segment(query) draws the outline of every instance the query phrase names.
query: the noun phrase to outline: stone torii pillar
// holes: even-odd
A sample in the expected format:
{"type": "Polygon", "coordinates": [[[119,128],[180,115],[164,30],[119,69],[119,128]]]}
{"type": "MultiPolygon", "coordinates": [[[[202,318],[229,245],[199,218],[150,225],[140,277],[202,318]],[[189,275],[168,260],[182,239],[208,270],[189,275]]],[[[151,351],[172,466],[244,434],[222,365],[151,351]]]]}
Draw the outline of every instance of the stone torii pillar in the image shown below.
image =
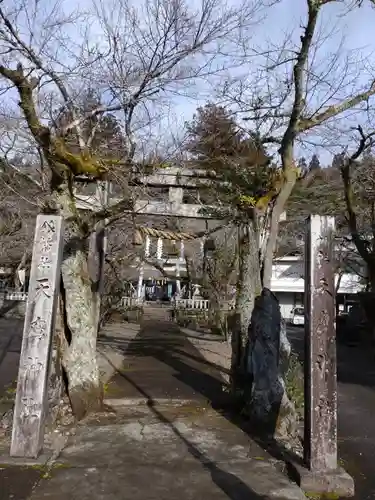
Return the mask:
{"type": "Polygon", "coordinates": [[[346,497],[354,495],[354,481],[338,464],[337,447],[337,377],[335,315],[335,292],[333,254],[335,222],[333,217],[311,215],[306,222],[305,251],[305,359],[304,366],[305,388],[305,406],[304,467],[297,466],[300,486],[306,492],[318,494],[333,494],[346,497]]]}

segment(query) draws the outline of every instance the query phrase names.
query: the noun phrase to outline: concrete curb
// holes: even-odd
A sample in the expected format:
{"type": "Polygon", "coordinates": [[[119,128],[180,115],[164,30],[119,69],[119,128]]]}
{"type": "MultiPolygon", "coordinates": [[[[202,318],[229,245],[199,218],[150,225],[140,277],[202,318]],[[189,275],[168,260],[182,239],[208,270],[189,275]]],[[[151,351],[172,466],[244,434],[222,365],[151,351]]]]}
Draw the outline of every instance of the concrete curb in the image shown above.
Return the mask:
{"type": "Polygon", "coordinates": [[[156,399],[140,398],[105,398],[104,403],[109,406],[114,407],[121,408],[121,407],[148,406],[162,405],[165,406],[183,406],[189,404],[201,407],[201,401],[186,399],[159,398],[156,399]]]}

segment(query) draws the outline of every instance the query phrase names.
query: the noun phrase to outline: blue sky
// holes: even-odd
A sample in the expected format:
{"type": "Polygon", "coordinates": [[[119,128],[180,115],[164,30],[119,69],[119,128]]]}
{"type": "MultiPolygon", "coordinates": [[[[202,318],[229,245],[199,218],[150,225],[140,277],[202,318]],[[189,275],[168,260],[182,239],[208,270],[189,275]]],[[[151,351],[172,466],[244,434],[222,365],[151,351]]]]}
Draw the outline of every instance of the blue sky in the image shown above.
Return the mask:
{"type": "MultiPolygon", "coordinates": [[[[317,61],[320,67],[324,68],[326,58],[335,53],[340,45],[341,65],[345,66],[345,58],[350,57],[351,74],[355,75],[355,82],[338,97],[348,97],[351,91],[357,90],[363,85],[367,84],[371,75],[375,75],[375,43],[374,38],[375,16],[375,10],[368,1],[362,8],[348,9],[348,3],[344,5],[338,1],[325,6],[322,10],[319,25],[319,32],[329,36],[320,49],[317,61]],[[362,57],[366,62],[359,62],[362,57]]],[[[267,11],[267,17],[257,28],[253,38],[254,42],[259,48],[268,46],[269,42],[276,45],[284,40],[286,35],[293,33],[292,39],[297,43],[302,32],[301,26],[305,23],[307,9],[305,0],[284,0],[267,11]]],[[[309,157],[315,152],[321,159],[322,163],[329,163],[332,155],[348,143],[346,131],[351,125],[355,125],[359,122],[366,123],[367,115],[356,115],[352,117],[346,116],[340,125],[340,144],[336,140],[336,132],[333,139],[323,141],[321,137],[315,137],[317,143],[330,142],[325,147],[304,144],[299,149],[299,154],[309,157]]],[[[201,99],[191,99],[190,101],[175,99],[176,106],[171,118],[182,127],[183,122],[191,117],[196,107],[212,98],[211,89],[202,86],[201,99]]],[[[252,64],[237,71],[251,80],[252,64]]],[[[333,84],[340,75],[340,60],[335,74],[331,75],[333,84]]],[[[312,104],[320,105],[319,95],[312,104]]],[[[262,62],[254,62],[254,67],[262,62]]]]}
{"type": "MultiPolygon", "coordinates": [[[[340,64],[344,65],[344,58],[349,55],[351,62],[351,71],[356,74],[355,81],[350,88],[340,89],[341,97],[346,97],[366,83],[375,71],[375,44],[374,39],[375,9],[370,7],[370,1],[364,2],[364,7],[353,9],[348,13],[348,2],[333,2],[323,7],[320,22],[322,33],[331,33],[320,49],[317,61],[320,68],[324,68],[330,55],[336,52],[340,44],[341,61],[333,74],[327,76],[328,85],[335,84],[340,77],[340,64]],[[358,62],[360,58],[366,60],[366,64],[358,62]],[[344,34],[345,40],[341,41],[344,34]]],[[[259,50],[270,45],[279,45],[287,34],[292,34],[292,41],[298,44],[302,31],[301,26],[306,18],[306,0],[281,0],[278,4],[267,11],[265,19],[254,28],[251,41],[259,50]]],[[[175,95],[164,111],[164,118],[157,126],[157,141],[161,138],[163,142],[173,135],[182,135],[184,121],[191,119],[196,107],[215,97],[219,82],[216,81],[214,85],[200,82],[195,88],[195,96],[190,98],[175,95]]],[[[335,137],[329,141],[329,147],[303,146],[300,153],[310,157],[314,152],[318,153],[323,162],[328,162],[331,156],[335,152],[332,143],[339,149],[349,142],[348,129],[359,121],[367,119],[367,115],[347,117],[340,124],[340,132],[327,131],[335,137]]],[[[244,67],[229,71],[228,77],[239,77],[251,84],[264,60],[252,57],[244,67]]],[[[66,13],[80,8],[90,10],[91,0],[82,0],[79,4],[74,0],[60,0],[66,13]]],[[[77,23],[69,28],[70,44],[82,37],[87,26],[77,23]]],[[[100,44],[99,27],[91,26],[91,36],[100,44]]],[[[323,97],[321,92],[312,101],[311,106],[319,105],[323,97]]],[[[48,10],[49,0],[39,0],[36,4],[48,10]]],[[[275,81],[281,74],[280,68],[269,77],[275,81]]],[[[69,59],[69,54],[61,46],[59,52],[69,59]]],[[[110,10],[110,4],[116,0],[107,1],[103,0],[103,4],[110,10]]],[[[314,137],[317,144],[324,142],[322,137],[314,137]]],[[[13,0],[5,0],[3,5],[11,5],[13,0]]],[[[35,5],[35,0],[26,0],[30,5],[35,5]]],[[[93,75],[88,74],[87,80],[92,81],[93,75]]],[[[36,25],[39,29],[43,24],[36,21],[36,25]]],[[[228,0],[228,3],[236,2],[241,0],[228,0]]],[[[323,138],[327,143],[327,135],[323,138]]],[[[193,4],[199,1],[193,0],[193,4]]]]}

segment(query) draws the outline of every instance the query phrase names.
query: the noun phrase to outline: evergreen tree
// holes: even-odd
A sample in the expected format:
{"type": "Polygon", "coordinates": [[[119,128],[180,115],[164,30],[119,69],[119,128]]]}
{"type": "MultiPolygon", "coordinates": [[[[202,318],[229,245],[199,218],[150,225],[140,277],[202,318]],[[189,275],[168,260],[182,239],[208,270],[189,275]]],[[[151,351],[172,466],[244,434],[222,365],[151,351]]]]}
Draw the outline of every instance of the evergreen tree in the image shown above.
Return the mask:
{"type": "Polygon", "coordinates": [[[301,177],[303,177],[308,171],[308,167],[307,162],[305,157],[300,157],[298,161],[298,167],[300,168],[301,172],[301,177]]]}
{"type": "Polygon", "coordinates": [[[309,168],[308,168],[310,172],[319,170],[321,168],[320,163],[319,156],[318,158],[317,154],[313,154],[313,155],[309,164],[309,168]]]}
{"type": "Polygon", "coordinates": [[[235,120],[224,107],[213,104],[208,104],[198,110],[192,121],[186,125],[189,136],[187,150],[191,154],[192,160],[197,167],[211,173],[215,178],[225,181],[225,189],[222,188],[223,184],[213,183],[214,191],[227,205],[233,204],[237,205],[243,201],[261,197],[268,190],[274,168],[270,163],[271,158],[267,155],[264,148],[256,134],[248,133],[239,127],[235,120]]]}

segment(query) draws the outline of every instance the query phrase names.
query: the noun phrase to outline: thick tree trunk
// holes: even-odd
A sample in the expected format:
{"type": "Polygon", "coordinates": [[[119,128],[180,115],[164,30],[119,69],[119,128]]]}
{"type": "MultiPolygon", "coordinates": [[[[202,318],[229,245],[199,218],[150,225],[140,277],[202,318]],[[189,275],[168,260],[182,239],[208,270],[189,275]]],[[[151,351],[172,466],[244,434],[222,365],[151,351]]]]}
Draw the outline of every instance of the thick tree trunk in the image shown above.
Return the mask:
{"type": "Polygon", "coordinates": [[[61,313],[61,303],[57,309],[56,319],[51,356],[48,386],[48,403],[49,407],[48,416],[48,425],[52,428],[54,425],[57,418],[61,400],[64,394],[63,374],[62,365],[62,350],[61,346],[63,341],[65,339],[63,327],[63,319],[61,313]]]}
{"type": "Polygon", "coordinates": [[[101,305],[101,301],[104,285],[104,269],[106,249],[106,230],[102,225],[98,225],[95,231],[91,234],[89,250],[89,273],[92,284],[93,297],[94,305],[93,305],[97,329],[99,329],[101,305]]]}
{"type": "Polygon", "coordinates": [[[226,321],[225,298],[224,293],[221,294],[213,291],[210,297],[210,306],[212,313],[212,318],[213,328],[215,331],[215,333],[219,333],[221,335],[227,335],[226,321]]]}
{"type": "Polygon", "coordinates": [[[95,306],[93,282],[90,277],[88,265],[88,241],[76,212],[74,198],[67,185],[60,185],[59,189],[53,194],[58,208],[65,220],[71,219],[66,225],[66,235],[61,269],[62,277],[61,287],[63,304],[62,310],[65,334],[62,347],[62,364],[67,376],[68,391],[73,413],[77,419],[81,419],[90,412],[101,410],[103,402],[103,393],[97,359],[96,345],[97,335],[97,311],[95,306]]]}
{"type": "Polygon", "coordinates": [[[291,194],[297,180],[298,170],[294,168],[293,149],[292,143],[282,154],[285,181],[277,197],[271,213],[271,221],[266,246],[264,258],[262,265],[263,269],[262,283],[264,287],[271,289],[271,284],[273,261],[274,254],[276,246],[279,229],[280,219],[286,204],[291,194]]]}
{"type": "Polygon", "coordinates": [[[260,294],[262,289],[261,283],[260,270],[258,240],[256,232],[252,223],[240,227],[239,246],[239,276],[236,300],[236,313],[240,314],[241,336],[242,341],[246,342],[248,330],[256,296],[260,294]]]}
{"type": "Polygon", "coordinates": [[[232,358],[231,362],[232,382],[232,389],[236,385],[244,366],[244,361],[245,347],[247,343],[248,331],[252,313],[254,308],[255,299],[261,292],[261,285],[258,240],[254,225],[250,223],[239,228],[239,275],[235,310],[239,323],[232,333],[232,358]]]}
{"type": "Polygon", "coordinates": [[[26,249],[23,254],[22,258],[18,266],[14,275],[14,279],[15,287],[16,290],[20,290],[25,287],[26,271],[26,264],[29,251],[26,249]],[[21,275],[23,275],[22,278],[24,279],[21,279],[21,275]]]}
{"type": "Polygon", "coordinates": [[[92,411],[97,411],[102,408],[103,394],[96,354],[96,348],[97,328],[94,302],[88,270],[86,252],[82,249],[77,249],[64,258],[62,266],[62,273],[65,295],[65,303],[66,323],[71,336],[68,349],[64,353],[63,364],[67,374],[69,396],[74,414],[79,420],[92,411]]]}
{"type": "Polygon", "coordinates": [[[63,364],[68,380],[68,390],[73,412],[79,420],[92,411],[97,411],[102,408],[103,394],[98,365],[96,349],[97,329],[97,321],[91,281],[89,276],[86,250],[84,241],[78,241],[74,248],[70,248],[64,256],[62,267],[62,276],[64,289],[65,321],[68,332],[68,346],[65,350],[63,357],[63,364]]]}

